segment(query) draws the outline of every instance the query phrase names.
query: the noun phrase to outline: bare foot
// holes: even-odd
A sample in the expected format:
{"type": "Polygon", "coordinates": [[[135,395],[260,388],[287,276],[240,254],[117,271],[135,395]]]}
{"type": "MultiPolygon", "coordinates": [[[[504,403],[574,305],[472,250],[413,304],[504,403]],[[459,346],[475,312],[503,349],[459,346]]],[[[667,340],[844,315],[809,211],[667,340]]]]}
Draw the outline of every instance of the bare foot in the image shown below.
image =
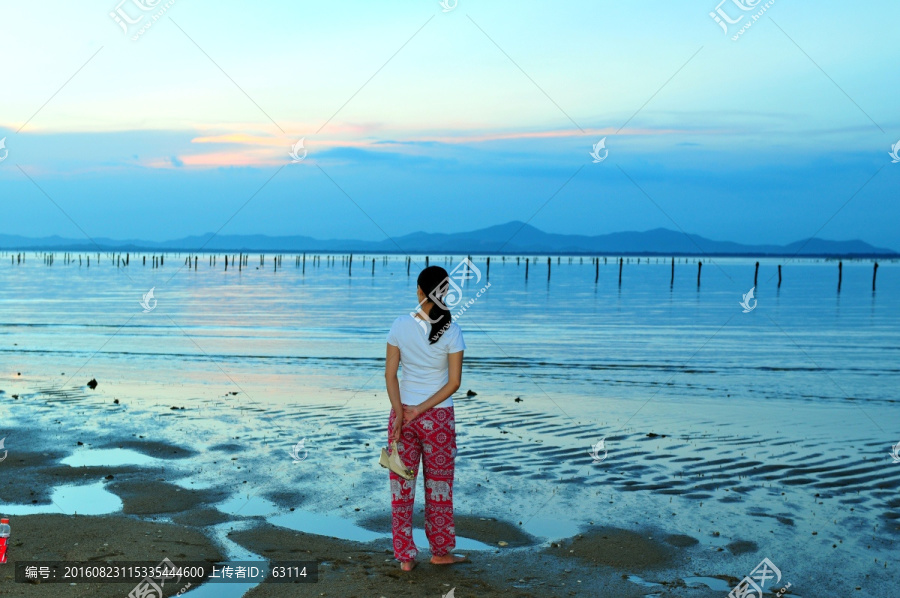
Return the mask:
{"type": "Polygon", "coordinates": [[[430,560],[431,563],[437,565],[448,565],[460,563],[469,561],[468,556],[462,555],[446,554],[448,555],[436,556],[432,556],[430,560]]]}
{"type": "Polygon", "coordinates": [[[407,572],[411,571],[416,567],[417,563],[413,560],[414,561],[409,561],[401,562],[401,570],[407,572]]]}

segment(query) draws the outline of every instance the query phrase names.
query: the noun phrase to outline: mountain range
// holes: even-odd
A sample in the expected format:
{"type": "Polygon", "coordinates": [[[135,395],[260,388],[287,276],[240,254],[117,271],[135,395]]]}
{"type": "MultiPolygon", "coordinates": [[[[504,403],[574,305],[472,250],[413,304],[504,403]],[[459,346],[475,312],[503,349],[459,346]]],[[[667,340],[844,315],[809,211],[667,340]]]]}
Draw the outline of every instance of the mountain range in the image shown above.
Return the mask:
{"type": "Polygon", "coordinates": [[[635,231],[621,232],[593,236],[548,233],[522,222],[515,221],[463,233],[437,233],[417,232],[380,241],[365,241],[345,239],[318,239],[307,236],[223,235],[210,233],[165,241],[149,241],[137,239],[116,240],[108,238],[76,239],[53,236],[38,238],[0,234],[0,250],[99,251],[141,251],[204,252],[227,251],[298,252],[330,252],[472,254],[592,254],[645,255],[822,256],[892,257],[900,255],[892,249],[876,247],[861,240],[835,241],[816,238],[801,239],[787,245],[751,244],[712,240],[702,236],[661,228],[640,232],[635,231]]]}

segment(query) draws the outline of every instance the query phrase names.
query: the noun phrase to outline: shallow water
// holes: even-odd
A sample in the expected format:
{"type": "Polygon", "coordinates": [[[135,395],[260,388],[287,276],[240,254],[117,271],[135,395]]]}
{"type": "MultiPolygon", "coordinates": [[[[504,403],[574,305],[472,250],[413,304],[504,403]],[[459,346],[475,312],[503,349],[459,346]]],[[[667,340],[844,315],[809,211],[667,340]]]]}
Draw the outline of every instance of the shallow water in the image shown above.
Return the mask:
{"type": "MultiPolygon", "coordinates": [[[[485,383],[511,382],[527,395],[537,391],[534,380],[550,393],[563,383],[566,395],[593,396],[599,383],[606,393],[643,397],[650,385],[684,373],[693,383],[668,389],[668,395],[717,398],[728,388],[742,389],[752,396],[824,403],[845,400],[847,394],[867,402],[897,399],[891,383],[900,371],[896,312],[900,304],[900,266],[882,262],[878,275],[878,293],[871,292],[871,263],[845,262],[841,294],[836,293],[837,268],[833,262],[796,261],[784,265],[784,281],[778,289],[774,260],[763,260],[755,293],[757,308],[745,315],[737,303],[753,284],[753,261],[721,258],[704,264],[701,288],[696,287],[696,264],[679,263],[671,290],[669,261],[624,264],[621,288],[613,258],[599,268],[600,281],[594,284],[594,268],[589,263],[553,264],[551,280],[546,281],[546,264],[530,266],[530,281],[524,282],[524,266],[493,257],[488,289],[460,319],[468,344],[467,375],[485,383]]],[[[20,372],[47,387],[80,387],[96,374],[100,383],[129,381],[139,386],[162,383],[193,389],[230,378],[257,400],[264,387],[267,398],[282,401],[317,397],[331,389],[361,388],[379,369],[386,331],[394,317],[415,308],[414,277],[407,278],[402,259],[376,264],[374,277],[358,264],[371,258],[355,256],[354,276],[348,277],[346,268],[307,265],[305,275],[291,265],[273,273],[270,256],[264,270],[223,271],[222,267],[179,270],[178,258],[170,256],[164,269],[144,268],[133,255],[130,267],[117,269],[104,259],[88,268],[57,263],[48,268],[32,257],[22,266],[0,265],[0,332],[5,377],[20,372]],[[144,313],[138,301],[153,286],[157,302],[152,312],[144,313]]],[[[483,279],[463,292],[467,300],[488,281],[484,259],[476,257],[483,279]]],[[[450,268],[457,262],[434,259],[450,268]]]]}
{"type": "MultiPolygon", "coordinates": [[[[504,519],[545,541],[570,536],[592,524],[631,527],[654,525],[695,537],[713,553],[734,540],[752,540],[785,571],[817,576],[809,562],[847,569],[846,582],[868,587],[865,574],[881,575],[879,564],[892,554],[900,508],[895,497],[900,471],[889,455],[900,425],[897,407],[900,367],[900,266],[881,261],[877,293],[871,293],[871,263],[844,261],[842,291],[837,294],[837,265],[829,261],[761,260],[755,310],[744,314],[738,303],[753,284],[753,259],[704,260],[701,288],[696,287],[697,264],[679,262],[671,290],[669,260],[624,264],[622,287],[612,258],[601,265],[598,285],[590,261],[555,264],[548,284],[545,257],[524,276],[525,264],[493,257],[489,288],[459,321],[468,342],[463,387],[479,394],[456,399],[460,455],[455,490],[457,512],[504,519]],[[588,451],[604,438],[603,460],[596,462],[588,451]],[[777,263],[784,263],[782,287],[777,289],[777,263]]],[[[224,271],[222,266],[179,271],[178,258],[168,257],[164,269],[110,266],[44,265],[30,256],[25,266],[0,266],[0,403],[7,412],[0,434],[11,454],[28,442],[15,436],[16,425],[40,423],[66,446],[132,436],[195,448],[197,456],[170,463],[187,488],[230,487],[240,515],[255,514],[300,529],[325,516],[330,528],[385,537],[357,526],[357,520],[389,509],[387,482],[375,461],[385,433],[388,404],[381,371],[385,334],[393,318],[415,307],[413,287],[402,258],[361,268],[355,255],[352,278],[342,266],[296,269],[289,255],[275,274],[269,256],[264,270],[224,271]],[[157,308],[145,314],[137,302],[154,286],[157,308]],[[310,456],[295,464],[288,452],[302,438],[310,456]],[[92,377],[100,383],[94,392],[83,386],[92,377]]],[[[756,562],[742,561],[693,573],[742,577],[756,562]]],[[[97,449],[77,449],[70,462],[82,465],[97,449]]]]}
{"type": "Polygon", "coordinates": [[[695,577],[685,577],[684,580],[688,587],[700,586],[704,586],[716,591],[725,592],[730,592],[733,588],[725,581],[717,578],[697,576],[695,577]]]}
{"type": "Polygon", "coordinates": [[[51,513],[55,514],[104,515],[117,512],[122,509],[123,504],[120,498],[105,488],[105,482],[101,481],[86,485],[62,485],[53,489],[51,493],[51,504],[22,505],[10,504],[2,504],[2,512],[6,515],[29,515],[51,513]]]}
{"type": "MultiPolygon", "coordinates": [[[[360,542],[369,542],[390,537],[390,529],[380,533],[363,528],[340,516],[324,514],[300,509],[286,510],[271,502],[257,496],[246,499],[236,496],[216,506],[225,513],[247,517],[261,516],[274,525],[307,533],[360,542]]],[[[494,550],[495,547],[457,535],[456,549],[464,551],[494,550]]],[[[419,547],[429,546],[424,530],[416,528],[412,531],[414,540],[419,547]]]]}
{"type": "Polygon", "coordinates": [[[146,465],[160,462],[160,460],[129,449],[79,449],[63,459],[59,463],[74,467],[112,466],[135,465],[146,465]]]}

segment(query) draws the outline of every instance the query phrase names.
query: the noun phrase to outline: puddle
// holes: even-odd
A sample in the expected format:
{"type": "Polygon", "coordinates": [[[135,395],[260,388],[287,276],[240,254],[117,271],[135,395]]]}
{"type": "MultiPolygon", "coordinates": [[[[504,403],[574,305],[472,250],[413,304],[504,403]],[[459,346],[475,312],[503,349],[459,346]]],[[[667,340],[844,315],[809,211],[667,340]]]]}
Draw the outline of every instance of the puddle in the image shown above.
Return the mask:
{"type": "Polygon", "coordinates": [[[733,588],[725,581],[717,578],[709,577],[687,577],[682,578],[688,587],[695,587],[703,585],[715,591],[730,592],[733,588]]]}
{"type": "Polygon", "coordinates": [[[641,586],[650,588],[651,587],[662,587],[662,584],[647,581],[640,577],[632,574],[626,578],[628,581],[641,586]]]}
{"type": "Polygon", "coordinates": [[[523,526],[523,530],[531,535],[551,541],[571,538],[579,533],[580,530],[579,525],[571,521],[537,518],[533,518],[523,526]]]}
{"type": "Polygon", "coordinates": [[[60,463],[74,467],[102,466],[145,465],[158,462],[158,459],[143,454],[129,449],[78,449],[71,455],[61,460],[60,463]]]}
{"type": "MultiPolygon", "coordinates": [[[[228,538],[227,534],[232,531],[243,529],[250,526],[252,522],[229,522],[207,528],[224,551],[227,561],[233,562],[240,561],[256,561],[268,564],[268,560],[257,554],[250,552],[228,538]]],[[[259,584],[255,582],[241,583],[207,583],[187,591],[184,595],[193,598],[240,598],[259,584]]]]}
{"type": "MultiPolygon", "coordinates": [[[[386,534],[382,534],[365,529],[338,516],[320,514],[297,510],[267,518],[269,522],[275,525],[308,533],[361,542],[368,542],[386,537],[386,534]]],[[[415,534],[420,530],[414,530],[414,538],[418,544],[419,540],[415,534]]]]}
{"type": "Polygon", "coordinates": [[[105,489],[105,482],[101,481],[91,485],[69,486],[61,486],[54,488],[51,494],[51,504],[33,505],[3,505],[0,509],[4,514],[13,515],[26,515],[56,513],[87,515],[103,515],[113,513],[121,510],[123,506],[121,499],[105,489]]]}
{"type": "MultiPolygon", "coordinates": [[[[271,501],[258,497],[248,499],[241,497],[234,497],[216,506],[220,510],[229,514],[249,517],[254,516],[264,517],[271,524],[306,533],[360,542],[369,542],[390,537],[389,532],[379,533],[360,527],[351,521],[336,515],[327,515],[304,510],[284,511],[271,501]]],[[[457,536],[455,549],[461,551],[495,550],[495,547],[469,538],[457,536]]],[[[428,539],[423,529],[413,529],[413,538],[418,547],[423,548],[428,546],[428,539]]]]}
{"type": "Polygon", "coordinates": [[[171,480],[172,483],[186,489],[197,490],[203,490],[207,489],[220,488],[222,484],[220,479],[215,478],[204,480],[197,480],[192,474],[179,479],[171,480]]]}
{"type": "Polygon", "coordinates": [[[218,510],[228,514],[246,517],[261,516],[265,517],[279,513],[281,509],[275,504],[261,497],[255,496],[248,498],[239,494],[217,505],[218,510]]]}

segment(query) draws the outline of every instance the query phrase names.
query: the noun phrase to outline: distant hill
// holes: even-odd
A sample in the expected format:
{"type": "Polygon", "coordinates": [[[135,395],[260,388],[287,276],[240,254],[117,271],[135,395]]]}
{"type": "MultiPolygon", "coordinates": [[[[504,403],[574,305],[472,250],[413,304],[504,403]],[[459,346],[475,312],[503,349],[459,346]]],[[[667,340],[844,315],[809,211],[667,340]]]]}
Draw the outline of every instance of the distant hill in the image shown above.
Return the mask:
{"type": "Polygon", "coordinates": [[[592,236],[547,233],[525,223],[515,221],[469,232],[457,233],[435,233],[417,232],[381,241],[368,241],[337,239],[324,240],[306,236],[222,235],[207,234],[159,242],[134,239],[116,240],[107,238],[73,239],[56,236],[36,238],[0,234],[0,250],[98,251],[131,251],[208,251],[319,252],[436,253],[527,254],[568,253],[630,255],[655,255],[812,256],[900,257],[893,249],[875,247],[861,240],[833,241],[817,238],[805,239],[786,245],[749,245],[726,241],[718,241],[699,236],[661,228],[641,232],[631,231],[592,236]]]}

